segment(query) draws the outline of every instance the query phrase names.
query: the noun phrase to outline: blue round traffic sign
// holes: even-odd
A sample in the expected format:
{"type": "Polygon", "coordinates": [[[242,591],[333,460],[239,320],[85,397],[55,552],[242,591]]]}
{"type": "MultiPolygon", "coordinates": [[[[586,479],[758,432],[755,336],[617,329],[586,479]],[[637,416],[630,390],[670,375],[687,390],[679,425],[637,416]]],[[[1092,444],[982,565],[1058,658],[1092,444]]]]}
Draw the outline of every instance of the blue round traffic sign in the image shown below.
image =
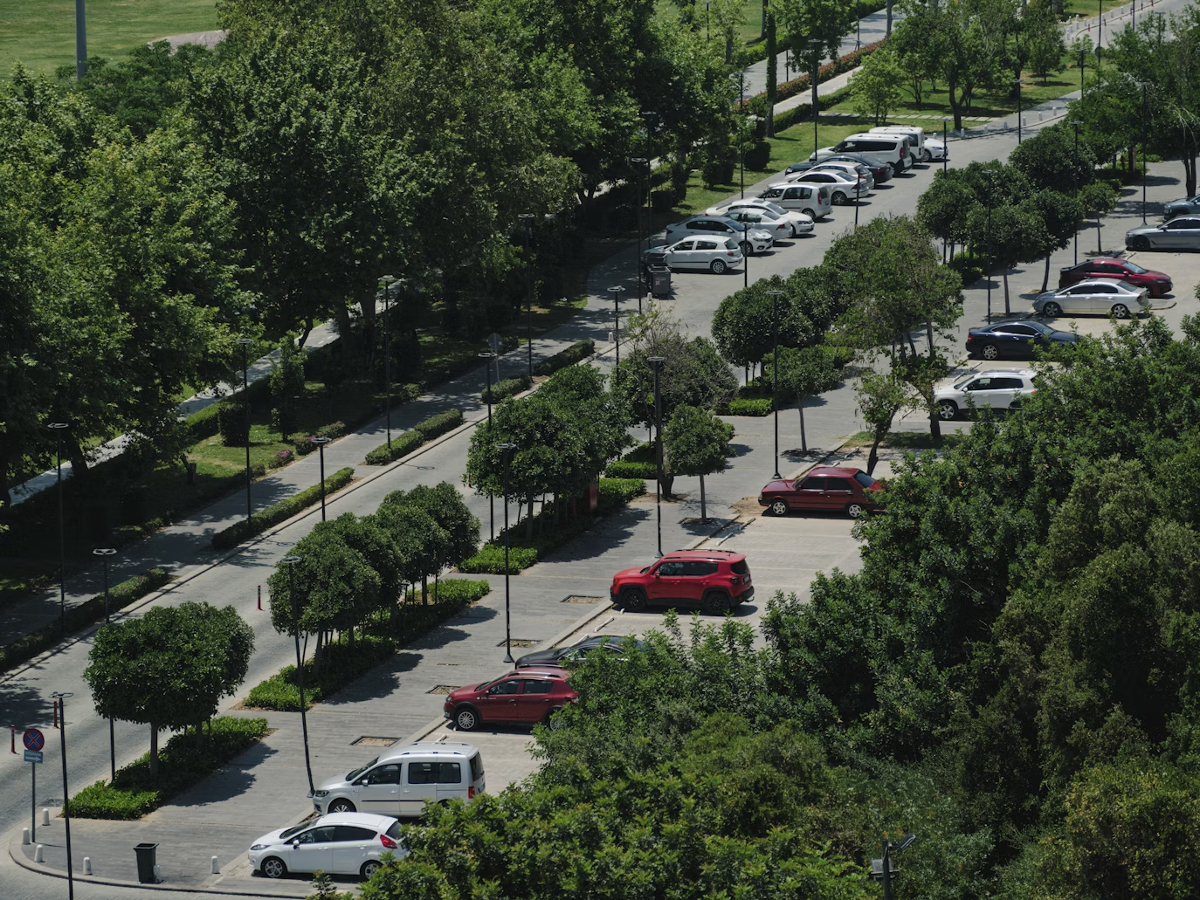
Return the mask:
{"type": "Polygon", "coordinates": [[[28,729],[23,734],[23,743],[25,748],[32,751],[40,751],[44,748],[45,741],[43,733],[36,729],[28,729]]]}

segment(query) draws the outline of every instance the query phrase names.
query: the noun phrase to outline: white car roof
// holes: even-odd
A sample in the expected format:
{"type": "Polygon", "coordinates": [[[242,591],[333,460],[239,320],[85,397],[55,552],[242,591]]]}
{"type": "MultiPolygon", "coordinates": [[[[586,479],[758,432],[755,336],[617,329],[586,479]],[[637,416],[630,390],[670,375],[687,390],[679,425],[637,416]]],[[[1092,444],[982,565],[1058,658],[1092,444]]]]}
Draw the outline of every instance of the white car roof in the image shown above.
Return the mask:
{"type": "Polygon", "coordinates": [[[411,756],[439,756],[449,758],[468,758],[479,752],[477,746],[471,744],[458,742],[437,742],[430,741],[414,743],[403,747],[389,749],[379,755],[380,762],[397,759],[401,759],[411,756]]]}
{"type": "Polygon", "coordinates": [[[329,814],[318,818],[308,824],[313,826],[322,825],[355,825],[373,828],[384,832],[396,821],[396,817],[365,813],[353,812],[329,814]]]}

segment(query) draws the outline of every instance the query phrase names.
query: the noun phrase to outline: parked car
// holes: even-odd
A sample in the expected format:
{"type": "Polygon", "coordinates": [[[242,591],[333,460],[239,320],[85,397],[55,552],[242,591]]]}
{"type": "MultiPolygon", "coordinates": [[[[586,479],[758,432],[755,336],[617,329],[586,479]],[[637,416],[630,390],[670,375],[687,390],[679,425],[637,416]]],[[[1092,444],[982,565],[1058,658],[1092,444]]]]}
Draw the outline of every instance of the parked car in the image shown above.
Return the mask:
{"type": "Polygon", "coordinates": [[[893,171],[890,165],[873,162],[864,156],[853,154],[838,154],[840,155],[829,156],[819,161],[812,160],[799,162],[788,166],[784,171],[785,177],[815,168],[829,162],[848,162],[860,164],[866,166],[871,173],[876,184],[881,184],[893,178],[893,171]]]}
{"type": "Polygon", "coordinates": [[[861,197],[867,193],[860,180],[841,173],[813,169],[790,177],[791,183],[822,184],[829,186],[831,202],[834,205],[845,205],[855,196],[861,197]]]}
{"type": "Polygon", "coordinates": [[[794,480],[780,479],[769,482],[760,492],[759,504],[770,509],[773,514],[782,516],[793,510],[842,512],[855,519],[870,511],[880,509],[878,498],[883,484],[859,469],[847,467],[816,467],[802,478],[794,480]]]}
{"type": "Polygon", "coordinates": [[[679,550],[667,554],[651,565],[617,572],[610,587],[610,594],[615,605],[629,612],[641,611],[649,604],[698,605],[707,613],[720,614],[751,599],[755,593],[745,554],[720,550],[679,550]]]}
{"type": "Polygon", "coordinates": [[[757,252],[764,252],[770,249],[773,243],[773,236],[770,232],[755,228],[722,216],[693,216],[683,221],[669,225],[664,232],[667,244],[673,244],[687,237],[728,238],[736,239],[744,255],[752,255],[757,252]]]}
{"type": "Polygon", "coordinates": [[[972,408],[990,407],[996,410],[1005,410],[1019,408],[1022,398],[1037,392],[1034,383],[1035,372],[1029,369],[1006,369],[977,372],[955,383],[935,391],[934,400],[940,419],[949,421],[972,408]]]}
{"type": "Polygon", "coordinates": [[[847,178],[856,179],[862,186],[864,190],[869,191],[873,190],[875,186],[874,178],[870,168],[860,163],[830,160],[819,163],[812,171],[816,172],[827,171],[835,173],[844,173],[847,178]]]}
{"type": "Polygon", "coordinates": [[[1150,307],[1147,288],[1131,285],[1121,281],[1106,279],[1094,279],[1080,282],[1069,287],[1039,295],[1033,303],[1035,311],[1053,319],[1065,313],[1092,313],[1108,315],[1123,319],[1146,310],[1150,307]]]}
{"type": "Polygon", "coordinates": [[[931,137],[927,135],[924,144],[925,149],[930,155],[930,160],[935,161],[941,161],[947,158],[947,148],[945,143],[938,137],[931,137]]]}
{"type": "MultiPolygon", "coordinates": [[[[623,656],[625,651],[625,637],[612,635],[588,636],[570,645],[554,647],[527,654],[517,659],[516,664],[518,669],[529,667],[547,666],[551,667],[568,665],[581,662],[596,654],[607,654],[614,657],[623,656]]],[[[636,640],[632,642],[638,647],[643,646],[642,642],[636,640]]]]}
{"type": "Polygon", "coordinates": [[[1053,346],[1071,345],[1078,339],[1074,333],[1058,331],[1038,321],[1026,319],[970,328],[966,340],[967,351],[970,356],[993,360],[1005,357],[1030,358],[1040,349],[1047,349],[1053,346]]]}
{"type": "Polygon", "coordinates": [[[753,209],[738,207],[730,207],[721,215],[752,228],[771,233],[773,241],[786,240],[793,236],[792,226],[771,212],[763,209],[753,209]]]}
{"type": "Polygon", "coordinates": [[[1170,250],[1189,249],[1200,249],[1200,216],[1181,216],[1161,224],[1140,226],[1127,232],[1125,239],[1126,248],[1140,251],[1164,249],[1170,250]]]}
{"type": "Polygon", "coordinates": [[[552,725],[552,716],[563,707],[576,701],[577,695],[567,682],[569,674],[565,669],[554,667],[530,667],[511,672],[497,679],[472,686],[456,688],[448,694],[443,706],[444,717],[451,720],[457,728],[466,731],[474,730],[482,724],[508,723],[533,725],[540,722],[552,725]]]}
{"type": "Polygon", "coordinates": [[[791,237],[797,237],[802,234],[809,234],[814,230],[814,224],[812,218],[802,213],[785,209],[770,201],[757,198],[743,198],[734,201],[725,207],[714,207],[705,213],[712,215],[725,215],[729,211],[742,209],[761,210],[772,214],[790,225],[792,230],[791,237]]]}
{"type": "Polygon", "coordinates": [[[796,184],[783,183],[771,185],[759,195],[760,199],[768,200],[786,209],[800,212],[815,220],[823,219],[832,209],[831,192],[829,185],[796,184]]]}
{"type": "Polygon", "coordinates": [[[869,129],[868,134],[896,134],[905,136],[908,140],[913,160],[927,163],[931,161],[931,155],[925,149],[926,138],[924,129],[919,126],[897,125],[879,126],[869,129]]]}
{"type": "Polygon", "coordinates": [[[837,155],[847,154],[866,157],[873,163],[890,165],[894,175],[898,175],[912,167],[914,160],[910,151],[910,142],[907,135],[858,133],[847,137],[832,147],[819,148],[808,158],[813,161],[823,161],[837,155]]]}
{"type": "Polygon", "coordinates": [[[715,274],[723,274],[728,270],[742,264],[744,257],[738,242],[733,238],[722,238],[715,236],[711,238],[687,238],[661,249],[663,264],[674,270],[700,269],[710,271],[715,274]]]}
{"type": "Polygon", "coordinates": [[[358,875],[368,880],[381,865],[380,857],[387,852],[400,859],[409,855],[400,835],[400,823],[394,817],[362,813],[343,813],[321,817],[292,827],[271,832],[255,840],[248,850],[247,857],[254,869],[269,878],[278,879],[291,872],[309,874],[323,871],[331,874],[358,875]]]}
{"type": "Polygon", "coordinates": [[[1146,269],[1128,260],[1108,257],[1097,257],[1076,265],[1060,268],[1059,287],[1064,288],[1085,280],[1101,278],[1114,278],[1135,286],[1147,288],[1151,297],[1162,297],[1173,290],[1172,278],[1164,273],[1146,269]]]}
{"type": "Polygon", "coordinates": [[[395,816],[420,816],[428,805],[455,799],[471,801],[485,790],[484,765],[478,748],[471,744],[451,742],[419,742],[396,748],[390,748],[366,764],[356,768],[345,775],[321,782],[311,796],[314,808],[318,814],[362,812],[395,816]]]}
{"type": "Polygon", "coordinates": [[[1200,194],[1192,197],[1182,198],[1168,202],[1164,207],[1164,220],[1169,221],[1180,215],[1200,214],[1200,194]]]}

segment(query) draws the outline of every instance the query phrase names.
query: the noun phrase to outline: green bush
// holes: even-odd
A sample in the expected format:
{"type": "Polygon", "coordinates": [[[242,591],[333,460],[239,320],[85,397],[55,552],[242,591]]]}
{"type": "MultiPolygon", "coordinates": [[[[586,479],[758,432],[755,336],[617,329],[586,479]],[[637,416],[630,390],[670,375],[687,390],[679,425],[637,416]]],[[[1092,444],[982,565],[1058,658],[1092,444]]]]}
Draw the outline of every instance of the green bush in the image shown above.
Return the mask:
{"type": "Polygon", "coordinates": [[[184,425],[188,432],[190,443],[195,443],[219,433],[219,403],[213,403],[186,417],[184,425]]]}
{"type": "Polygon", "coordinates": [[[172,736],[159,753],[159,774],[156,780],[150,777],[149,753],[119,770],[111,784],[103,781],[92,784],[71,799],[70,812],[74,817],[98,819],[137,819],[154,810],[176,795],[192,786],[264,737],[270,730],[267,721],[261,718],[250,719],[226,716],[213,719],[207,728],[189,730],[172,736]]]}
{"type": "MultiPolygon", "coordinates": [[[[305,699],[306,709],[334,693],[391,656],[395,650],[395,642],[389,637],[357,634],[352,644],[347,634],[323,647],[322,666],[318,677],[314,677],[314,659],[305,659],[305,699]]],[[[282,711],[300,711],[299,690],[295,665],[288,665],[253,688],[246,697],[245,705],[252,708],[282,711]]]]}
{"type": "Polygon", "coordinates": [[[373,449],[366,456],[365,462],[369,465],[384,465],[414,451],[424,444],[425,439],[418,431],[410,430],[392,439],[390,449],[387,443],[373,449]]]}
{"type": "Polygon", "coordinates": [[[758,171],[765,170],[770,160],[771,146],[767,141],[763,140],[756,143],[750,150],[746,151],[744,163],[746,168],[758,171]]]}
{"type": "MultiPolygon", "coordinates": [[[[247,520],[240,520],[233,525],[213,535],[211,542],[214,550],[221,551],[231,548],[300,512],[307,507],[320,501],[321,489],[319,484],[308,488],[257,513],[247,520]]],[[[325,494],[332,493],[350,483],[354,472],[353,468],[346,467],[325,478],[325,494]]]]}
{"type": "Polygon", "coordinates": [[[716,412],[720,415],[761,417],[769,415],[772,410],[772,402],[769,397],[757,399],[735,399],[726,404],[719,405],[716,412]]]}
{"type": "Polygon", "coordinates": [[[244,446],[248,438],[247,426],[248,426],[246,405],[240,397],[236,397],[220,401],[217,405],[218,427],[223,443],[228,446],[244,446]]]}
{"type": "MultiPolygon", "coordinates": [[[[476,602],[491,591],[490,583],[485,580],[453,579],[440,579],[429,587],[429,594],[435,603],[457,603],[466,604],[476,602]]],[[[406,597],[407,603],[420,603],[420,586],[409,587],[406,597]]]]}
{"type": "Polygon", "coordinates": [[[589,339],[576,342],[567,348],[542,361],[535,370],[538,375],[549,376],[563,368],[574,364],[594,354],[595,350],[595,342],[589,339]]]}
{"type": "Polygon", "coordinates": [[[637,462],[625,460],[609,463],[605,471],[606,477],[617,479],[654,479],[657,475],[657,468],[655,462],[637,462]]]}
{"type": "MultiPolygon", "coordinates": [[[[473,556],[460,563],[458,567],[459,572],[474,574],[505,574],[504,560],[505,550],[502,542],[498,545],[489,543],[485,545],[473,556]]],[[[522,570],[535,564],[538,560],[538,551],[533,548],[510,545],[508,574],[517,574],[522,570]]]]}
{"type": "Polygon", "coordinates": [[[460,426],[465,421],[460,409],[450,409],[429,418],[417,424],[414,428],[427,441],[446,433],[460,426]]]}
{"type": "MultiPolygon", "coordinates": [[[[59,621],[55,621],[16,640],[0,649],[0,671],[6,671],[28,660],[56,644],[61,639],[62,627],[59,621]]],[[[120,610],[170,581],[170,574],[164,568],[153,568],[140,575],[135,576],[111,587],[109,593],[109,609],[114,612],[120,610]]],[[[105,602],[102,594],[69,608],[66,612],[66,627],[69,634],[104,619],[105,602]]]]}
{"type": "Polygon", "coordinates": [[[344,436],[347,432],[346,426],[343,422],[339,421],[319,427],[316,431],[315,436],[327,438],[334,440],[344,436]]]}
{"type": "Polygon", "coordinates": [[[504,379],[481,392],[481,403],[496,403],[505,398],[527,390],[531,387],[532,382],[528,375],[522,375],[517,377],[504,379]]]}
{"type": "Polygon", "coordinates": [[[598,483],[599,492],[598,515],[608,515],[627,505],[634,499],[646,493],[645,483],[643,479],[613,478],[601,478],[598,483]]]}

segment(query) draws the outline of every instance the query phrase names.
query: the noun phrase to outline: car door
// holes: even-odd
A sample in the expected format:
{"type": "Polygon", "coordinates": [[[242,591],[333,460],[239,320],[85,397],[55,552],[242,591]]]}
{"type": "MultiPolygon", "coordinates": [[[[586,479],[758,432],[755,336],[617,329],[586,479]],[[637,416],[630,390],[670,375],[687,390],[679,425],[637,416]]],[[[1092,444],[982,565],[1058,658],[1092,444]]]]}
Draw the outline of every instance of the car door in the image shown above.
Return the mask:
{"type": "Polygon", "coordinates": [[[435,762],[414,760],[405,762],[400,807],[400,814],[408,816],[422,815],[428,803],[434,802],[436,795],[437,771],[435,762]]]}
{"type": "Polygon", "coordinates": [[[284,861],[290,872],[314,873],[319,870],[329,870],[333,863],[334,826],[323,826],[309,829],[295,836],[284,861]]]}
{"type": "MultiPolygon", "coordinates": [[[[1108,314],[1114,303],[1122,301],[1120,289],[1116,283],[1095,285],[1091,296],[1092,312],[1108,314]]],[[[1136,308],[1136,304],[1130,304],[1130,298],[1124,298],[1123,302],[1131,308],[1136,308]]]]}
{"type": "Polygon", "coordinates": [[[832,510],[843,510],[856,499],[855,487],[850,479],[842,477],[826,477],[825,496],[827,507],[832,510]]]}
{"type": "Polygon", "coordinates": [[[695,240],[695,249],[693,252],[696,268],[707,268],[711,263],[719,254],[724,252],[723,247],[718,241],[711,239],[704,238],[695,240]]]}
{"type": "Polygon", "coordinates": [[[702,600],[709,577],[717,573],[717,563],[698,560],[690,560],[683,563],[683,576],[681,580],[682,599],[691,602],[698,602],[702,600]]]}
{"type": "Polygon", "coordinates": [[[1012,408],[1020,390],[1025,386],[1021,378],[1011,377],[997,377],[992,379],[991,392],[992,396],[991,405],[995,410],[1007,410],[1012,408]]]}
{"type": "Polygon", "coordinates": [[[437,763],[436,801],[441,801],[453,799],[468,799],[468,785],[464,784],[464,765],[459,762],[443,762],[437,763]]]}
{"type": "Polygon", "coordinates": [[[484,722],[503,722],[514,721],[515,709],[520,689],[520,678],[510,678],[492,685],[475,701],[484,722]]]}
{"type": "Polygon", "coordinates": [[[655,569],[647,587],[648,598],[654,600],[674,600],[680,596],[682,573],[682,562],[675,560],[663,560],[655,569]]]}
{"type": "Polygon", "coordinates": [[[995,333],[998,340],[997,344],[1002,355],[1009,356],[1027,356],[1033,354],[1035,345],[1044,343],[1041,333],[1028,326],[1019,324],[1006,325],[1004,329],[995,333]]]}
{"type": "Polygon", "coordinates": [[[805,204],[809,205],[816,211],[816,203],[812,196],[813,192],[813,188],[805,186],[794,186],[786,189],[783,193],[782,199],[792,208],[798,209],[805,208],[805,204]]]}
{"type": "Polygon", "coordinates": [[[825,493],[826,476],[809,476],[797,485],[795,492],[794,508],[809,510],[823,510],[827,508],[827,499],[825,493]]]}
{"type": "Polygon", "coordinates": [[[553,683],[551,679],[531,679],[527,678],[523,680],[522,692],[517,703],[518,721],[526,723],[534,723],[540,721],[545,715],[549,708],[553,683]]]}
{"type": "Polygon", "coordinates": [[[376,832],[372,829],[360,826],[346,825],[333,825],[332,861],[331,866],[325,870],[332,874],[355,875],[359,874],[363,863],[369,858],[368,854],[370,850],[381,846],[376,832]]]}
{"type": "Polygon", "coordinates": [[[361,811],[384,815],[396,815],[399,809],[401,786],[401,764],[386,764],[377,766],[363,776],[364,785],[360,788],[359,803],[361,811]]]}
{"type": "Polygon", "coordinates": [[[973,380],[964,387],[965,400],[976,408],[982,408],[986,406],[995,406],[996,397],[994,388],[996,379],[990,376],[983,376],[973,380]]]}
{"type": "Polygon", "coordinates": [[[693,267],[695,263],[695,239],[687,239],[676,244],[666,255],[667,265],[671,268],[685,269],[693,267]]]}
{"type": "Polygon", "coordinates": [[[1168,223],[1165,230],[1161,234],[1160,246],[1164,246],[1177,249],[1192,249],[1200,246],[1200,220],[1193,218],[1181,218],[1168,223]]]}

